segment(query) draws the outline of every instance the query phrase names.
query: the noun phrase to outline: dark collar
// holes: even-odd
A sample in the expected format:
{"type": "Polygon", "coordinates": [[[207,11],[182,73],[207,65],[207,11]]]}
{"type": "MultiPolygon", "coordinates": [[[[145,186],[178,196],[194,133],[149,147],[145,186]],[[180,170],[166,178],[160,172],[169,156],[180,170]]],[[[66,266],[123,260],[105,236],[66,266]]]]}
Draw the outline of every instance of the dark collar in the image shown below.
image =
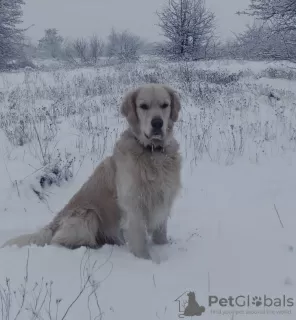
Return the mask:
{"type": "Polygon", "coordinates": [[[148,145],[144,147],[145,149],[151,152],[164,152],[164,148],[165,147],[161,146],[148,145]]]}
{"type": "Polygon", "coordinates": [[[155,146],[151,144],[149,145],[144,146],[135,136],[134,137],[137,142],[138,143],[146,150],[152,153],[153,152],[164,152],[164,147],[160,145],[155,146]]]}

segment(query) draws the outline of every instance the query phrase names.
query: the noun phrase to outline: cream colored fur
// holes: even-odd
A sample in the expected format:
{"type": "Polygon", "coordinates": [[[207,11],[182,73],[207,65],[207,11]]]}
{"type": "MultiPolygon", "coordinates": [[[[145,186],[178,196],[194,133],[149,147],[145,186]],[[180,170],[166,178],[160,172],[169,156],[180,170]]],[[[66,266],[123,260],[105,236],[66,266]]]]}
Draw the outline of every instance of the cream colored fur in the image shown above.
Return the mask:
{"type": "Polygon", "coordinates": [[[74,248],[84,246],[96,248],[106,243],[119,244],[127,243],[132,253],[138,257],[149,259],[150,255],[147,243],[147,232],[151,235],[155,244],[167,244],[167,222],[173,204],[181,185],[180,180],[181,160],[178,143],[173,136],[173,124],[177,121],[180,108],[180,102],[178,96],[170,87],[159,84],[147,84],[137,88],[126,95],[122,103],[121,112],[127,119],[129,127],[121,136],[114,148],[113,154],[101,163],[82,187],[48,225],[36,233],[17,237],[6,242],[3,246],[16,245],[20,247],[31,244],[42,246],[51,244],[74,248]],[[152,128],[152,121],[156,118],[161,119],[163,126],[159,129],[152,128]]]}

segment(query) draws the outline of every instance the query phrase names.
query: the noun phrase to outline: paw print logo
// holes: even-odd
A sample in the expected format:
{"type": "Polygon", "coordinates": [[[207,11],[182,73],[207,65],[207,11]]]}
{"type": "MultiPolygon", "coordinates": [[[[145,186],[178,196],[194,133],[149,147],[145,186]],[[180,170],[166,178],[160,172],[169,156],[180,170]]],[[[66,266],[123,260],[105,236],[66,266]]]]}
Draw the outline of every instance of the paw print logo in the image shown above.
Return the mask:
{"type": "Polygon", "coordinates": [[[262,298],[257,296],[254,296],[252,299],[252,304],[257,307],[261,306],[262,304],[262,298]]]}

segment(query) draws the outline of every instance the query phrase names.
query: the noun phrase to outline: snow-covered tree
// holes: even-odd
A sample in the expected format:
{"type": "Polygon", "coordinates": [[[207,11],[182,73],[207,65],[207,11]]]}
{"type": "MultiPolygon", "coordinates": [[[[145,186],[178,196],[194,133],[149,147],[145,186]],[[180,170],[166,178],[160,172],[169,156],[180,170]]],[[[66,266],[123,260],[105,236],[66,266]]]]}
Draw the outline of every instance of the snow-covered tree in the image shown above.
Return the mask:
{"type": "Polygon", "coordinates": [[[61,57],[63,38],[58,34],[58,30],[54,28],[50,28],[45,30],[45,34],[43,38],[39,40],[39,49],[42,53],[44,55],[55,59],[61,57]]]}
{"type": "Polygon", "coordinates": [[[84,38],[76,38],[73,43],[73,47],[76,53],[76,55],[80,60],[81,63],[85,63],[88,62],[89,59],[88,44],[87,40],[84,38]]]}
{"type": "Polygon", "coordinates": [[[247,10],[237,13],[248,15],[253,17],[258,21],[264,22],[264,30],[268,32],[268,37],[263,39],[264,43],[271,40],[273,46],[266,48],[267,54],[270,49],[272,53],[276,53],[275,56],[279,59],[287,59],[295,61],[296,57],[296,1],[294,0],[251,0],[247,10]]]}
{"type": "Polygon", "coordinates": [[[206,58],[209,47],[213,42],[215,27],[215,15],[210,10],[206,8],[204,0],[169,0],[168,2],[161,11],[157,12],[159,19],[159,25],[162,31],[163,35],[167,40],[164,44],[161,45],[163,54],[167,54],[173,58],[187,58],[195,60],[202,58],[206,58]]]}
{"type": "Polygon", "coordinates": [[[247,10],[237,13],[240,14],[245,14],[256,18],[266,22],[270,22],[273,29],[278,31],[285,32],[296,31],[296,0],[250,0],[249,6],[247,10]]]}
{"type": "Polygon", "coordinates": [[[117,32],[116,30],[112,29],[108,39],[106,51],[108,57],[114,57],[123,62],[128,62],[135,61],[139,59],[139,53],[141,48],[143,44],[139,36],[127,31],[117,32]]]}
{"type": "Polygon", "coordinates": [[[257,21],[257,22],[250,26],[248,25],[245,31],[239,34],[233,39],[222,46],[221,56],[225,58],[229,58],[249,60],[292,60],[296,55],[296,46],[287,47],[286,39],[283,38],[280,33],[275,33],[268,25],[257,21]]]}
{"type": "Polygon", "coordinates": [[[21,58],[23,54],[22,50],[24,38],[23,32],[24,30],[19,27],[19,24],[22,23],[22,14],[23,16],[22,5],[24,4],[23,0],[0,0],[0,68],[6,67],[8,63],[14,60],[21,58]]]}
{"type": "Polygon", "coordinates": [[[89,56],[91,61],[95,64],[96,64],[100,57],[103,55],[104,51],[104,42],[96,35],[94,35],[90,38],[89,43],[89,56]]]}

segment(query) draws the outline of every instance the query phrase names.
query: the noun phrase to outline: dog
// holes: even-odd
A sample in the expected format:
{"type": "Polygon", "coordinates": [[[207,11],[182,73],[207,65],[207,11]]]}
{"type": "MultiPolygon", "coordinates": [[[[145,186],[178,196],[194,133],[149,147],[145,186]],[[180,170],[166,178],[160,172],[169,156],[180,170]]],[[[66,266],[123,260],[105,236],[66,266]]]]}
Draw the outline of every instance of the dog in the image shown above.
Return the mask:
{"type": "Polygon", "coordinates": [[[179,145],[173,135],[173,127],[178,118],[181,107],[180,99],[174,89],[164,84],[144,84],[130,91],[125,95],[121,105],[121,113],[127,120],[128,128],[122,133],[113,150],[113,154],[101,162],[80,189],[50,223],[35,233],[22,235],[6,242],[2,247],[14,245],[20,247],[32,244],[39,246],[52,245],[63,246],[73,250],[80,247],[98,248],[105,244],[121,245],[126,243],[131,253],[137,257],[145,259],[151,259],[148,246],[148,236],[151,235],[152,241],[156,244],[168,244],[167,233],[167,222],[174,202],[181,188],[181,165],[182,159],[179,149],[179,145]]]}

